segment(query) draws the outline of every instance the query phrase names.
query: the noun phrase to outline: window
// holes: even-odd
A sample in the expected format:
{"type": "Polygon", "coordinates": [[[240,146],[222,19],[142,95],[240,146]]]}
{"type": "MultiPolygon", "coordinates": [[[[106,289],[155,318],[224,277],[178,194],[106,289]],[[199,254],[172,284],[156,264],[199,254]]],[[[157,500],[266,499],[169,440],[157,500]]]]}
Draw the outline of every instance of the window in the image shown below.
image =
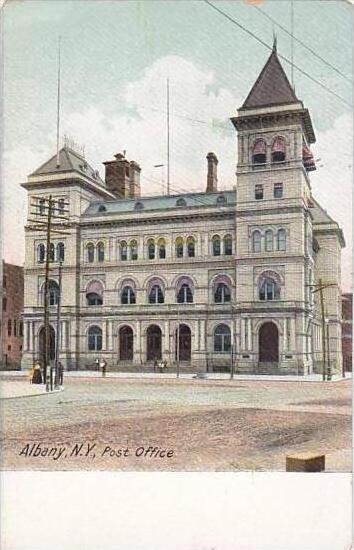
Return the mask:
{"type": "Polygon", "coordinates": [[[252,237],[252,251],[255,252],[261,252],[261,235],[260,231],[257,230],[253,232],[252,237]]]}
{"type": "Polygon", "coordinates": [[[103,242],[99,242],[97,245],[97,256],[98,262],[104,262],[104,244],[103,242]]]}
{"type": "Polygon", "coordinates": [[[181,207],[186,206],[187,203],[186,202],[184,198],[178,198],[176,202],[176,206],[181,207]]]}
{"type": "Polygon", "coordinates": [[[19,336],[22,337],[23,337],[23,321],[20,321],[19,326],[19,336]]]}
{"type": "Polygon", "coordinates": [[[265,250],[268,252],[273,251],[274,244],[273,241],[273,231],[271,230],[267,230],[265,233],[265,250]]]}
{"type": "Polygon", "coordinates": [[[87,246],[87,260],[89,263],[93,263],[94,261],[94,247],[93,243],[89,243],[87,246]]]}
{"type": "Polygon", "coordinates": [[[155,259],[155,243],[154,239],[149,239],[147,243],[148,247],[148,259],[155,259]]]}
{"type": "Polygon", "coordinates": [[[277,282],[269,277],[265,277],[260,286],[259,291],[259,300],[269,301],[276,300],[280,299],[280,288],[277,282]]]}
{"type": "Polygon", "coordinates": [[[272,162],[281,162],[285,161],[285,141],[283,137],[281,136],[277,136],[274,140],[272,146],[272,152],[271,154],[272,162]]]}
{"type": "Polygon", "coordinates": [[[40,263],[44,263],[45,259],[45,245],[43,244],[39,244],[37,248],[37,262],[40,263]]]}
{"type": "Polygon", "coordinates": [[[183,284],[178,292],[177,297],[177,303],[192,303],[193,301],[193,294],[189,285],[185,283],[186,284],[183,284]]]}
{"type": "Polygon", "coordinates": [[[129,286],[125,286],[122,290],[121,297],[121,303],[125,305],[128,304],[135,304],[136,302],[135,292],[134,292],[133,288],[129,286]]]}
{"type": "Polygon", "coordinates": [[[282,198],[283,196],[283,183],[275,183],[273,192],[274,198],[282,198]]]}
{"type": "Polygon", "coordinates": [[[65,200],[64,198],[60,198],[58,201],[58,209],[59,215],[63,215],[64,210],[65,206],[65,200]]]}
{"type": "Polygon", "coordinates": [[[195,241],[194,237],[188,237],[187,242],[187,253],[188,257],[195,257],[195,241]]]}
{"type": "Polygon", "coordinates": [[[130,248],[131,260],[135,261],[136,260],[138,259],[138,245],[136,240],[132,240],[130,243],[130,248]]]}
{"type": "Polygon", "coordinates": [[[53,280],[49,280],[49,304],[50,306],[57,305],[59,300],[59,287],[57,282],[53,280]]]}
{"type": "Polygon", "coordinates": [[[216,327],[214,334],[214,352],[225,353],[230,352],[231,348],[231,332],[228,326],[224,324],[221,324],[216,327]]]}
{"type": "Polygon", "coordinates": [[[255,187],[255,199],[257,200],[261,200],[264,198],[263,185],[261,184],[256,184],[255,187]]]}
{"type": "Polygon", "coordinates": [[[3,297],[2,302],[2,307],[4,312],[6,312],[7,308],[7,298],[5,297],[3,297]]]}
{"type": "Polygon", "coordinates": [[[103,303],[103,290],[104,292],[103,286],[101,282],[96,280],[92,280],[87,286],[86,291],[86,301],[88,306],[101,306],[103,303]]]}
{"type": "Polygon", "coordinates": [[[215,289],[214,295],[214,299],[215,303],[227,303],[231,301],[231,295],[230,288],[224,283],[218,283],[215,289]]]}
{"type": "Polygon", "coordinates": [[[64,243],[63,242],[59,242],[57,245],[57,259],[59,262],[63,262],[64,261],[65,251],[64,243]]]}
{"type": "Polygon", "coordinates": [[[13,334],[16,338],[17,334],[17,322],[18,321],[14,320],[13,327],[13,334]]]}
{"type": "Polygon", "coordinates": [[[224,195],[220,195],[217,197],[216,204],[221,206],[222,205],[226,204],[227,200],[225,196],[224,195]]]}
{"type": "Polygon", "coordinates": [[[12,320],[10,319],[8,319],[8,336],[11,336],[12,334],[12,320]]]}
{"type": "Polygon", "coordinates": [[[213,256],[220,256],[221,252],[221,241],[219,236],[217,235],[215,235],[212,240],[213,252],[213,256]]]}
{"type": "Polygon", "coordinates": [[[178,258],[182,258],[184,254],[184,244],[183,239],[182,237],[178,237],[176,240],[175,246],[176,248],[176,257],[178,258]]]}
{"type": "Polygon", "coordinates": [[[55,247],[54,243],[50,243],[49,252],[49,260],[50,262],[54,262],[55,260],[55,247]]]}
{"type": "Polygon", "coordinates": [[[38,210],[38,214],[40,215],[44,215],[45,213],[45,199],[40,199],[38,203],[39,206],[38,210]]]}
{"type": "Polygon", "coordinates": [[[128,258],[128,252],[127,243],[124,241],[123,240],[120,244],[120,260],[122,261],[126,261],[128,258]]]}
{"type": "Polygon", "coordinates": [[[144,207],[143,203],[141,202],[136,202],[134,206],[134,210],[142,210],[144,207]]]}
{"type": "Polygon", "coordinates": [[[7,286],[7,277],[4,273],[3,278],[3,288],[6,288],[7,286]]]}
{"type": "Polygon", "coordinates": [[[100,327],[96,326],[91,326],[88,331],[88,347],[89,351],[101,351],[102,349],[102,331],[100,327]]]}
{"type": "Polygon", "coordinates": [[[165,259],[166,257],[166,243],[164,238],[160,238],[157,243],[158,249],[158,255],[159,259],[165,259]]]}
{"type": "Polygon", "coordinates": [[[252,164],[255,165],[265,164],[266,162],[266,142],[262,139],[258,138],[255,142],[253,147],[252,156],[252,164]]]}
{"type": "Polygon", "coordinates": [[[277,235],[277,250],[280,251],[285,251],[286,249],[286,231],[283,229],[279,229],[277,235]]]}
{"type": "Polygon", "coordinates": [[[156,284],[157,285],[152,286],[152,287],[149,293],[149,303],[151,304],[164,303],[164,296],[162,290],[160,286],[156,284]]]}
{"type": "Polygon", "coordinates": [[[107,209],[105,205],[99,205],[98,210],[98,212],[106,212],[107,210],[107,209]]]}
{"type": "Polygon", "coordinates": [[[227,255],[232,255],[232,239],[231,235],[226,235],[224,238],[224,254],[227,255]]]}

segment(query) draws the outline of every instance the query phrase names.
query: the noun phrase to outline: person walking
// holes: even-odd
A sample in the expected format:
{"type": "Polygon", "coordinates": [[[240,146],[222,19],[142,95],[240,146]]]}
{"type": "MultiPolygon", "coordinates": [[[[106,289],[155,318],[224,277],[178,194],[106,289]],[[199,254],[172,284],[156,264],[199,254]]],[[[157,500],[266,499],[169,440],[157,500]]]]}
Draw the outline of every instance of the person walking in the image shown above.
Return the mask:
{"type": "Polygon", "coordinates": [[[59,385],[62,386],[63,384],[63,376],[64,368],[61,362],[59,362],[58,365],[58,369],[59,385]]]}
{"type": "Polygon", "coordinates": [[[34,366],[32,381],[33,384],[42,384],[43,381],[42,378],[41,366],[39,362],[37,361],[34,366]]]}
{"type": "Polygon", "coordinates": [[[101,359],[100,364],[100,366],[102,370],[102,377],[105,377],[106,375],[107,364],[105,360],[106,359],[101,359]]]}
{"type": "Polygon", "coordinates": [[[100,362],[98,358],[96,358],[95,362],[97,373],[99,370],[100,366],[100,362]]]}

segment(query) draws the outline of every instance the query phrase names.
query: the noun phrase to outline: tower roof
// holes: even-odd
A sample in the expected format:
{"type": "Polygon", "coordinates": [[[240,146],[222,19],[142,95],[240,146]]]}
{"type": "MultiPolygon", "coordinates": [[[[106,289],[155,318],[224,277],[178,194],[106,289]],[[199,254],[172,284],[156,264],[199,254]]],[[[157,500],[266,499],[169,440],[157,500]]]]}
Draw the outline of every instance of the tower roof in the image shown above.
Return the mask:
{"type": "Polygon", "coordinates": [[[276,49],[276,45],[274,44],[273,50],[265,65],[248,95],[241,109],[248,109],[276,105],[281,105],[299,102],[282,66],[279,60],[276,49]]]}

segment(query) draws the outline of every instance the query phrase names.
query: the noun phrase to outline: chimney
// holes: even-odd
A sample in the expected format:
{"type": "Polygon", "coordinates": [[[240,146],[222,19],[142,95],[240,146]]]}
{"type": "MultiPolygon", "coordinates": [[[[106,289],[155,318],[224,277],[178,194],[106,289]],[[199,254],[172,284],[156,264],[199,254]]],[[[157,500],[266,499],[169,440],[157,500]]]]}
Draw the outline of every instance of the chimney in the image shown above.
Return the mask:
{"type": "Polygon", "coordinates": [[[209,152],[206,158],[207,158],[208,171],[207,172],[207,185],[206,192],[209,193],[213,192],[217,192],[217,170],[218,160],[214,152],[209,152]]]}
{"type": "Polygon", "coordinates": [[[140,173],[141,169],[137,163],[133,161],[129,162],[125,157],[125,154],[119,153],[115,155],[115,160],[104,162],[105,168],[105,181],[107,189],[113,193],[118,198],[122,199],[140,197],[140,173]]]}
{"type": "Polygon", "coordinates": [[[140,181],[140,175],[141,169],[139,165],[134,161],[130,161],[130,170],[129,193],[129,198],[138,198],[141,196],[140,181]]]}

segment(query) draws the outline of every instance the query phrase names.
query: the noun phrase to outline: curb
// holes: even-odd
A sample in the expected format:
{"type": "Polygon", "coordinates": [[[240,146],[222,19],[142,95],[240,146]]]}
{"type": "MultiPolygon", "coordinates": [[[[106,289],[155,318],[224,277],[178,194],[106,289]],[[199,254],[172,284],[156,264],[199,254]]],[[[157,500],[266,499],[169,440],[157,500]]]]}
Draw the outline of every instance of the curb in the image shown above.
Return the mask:
{"type": "Polygon", "coordinates": [[[36,394],[22,395],[5,397],[1,397],[1,394],[0,396],[0,400],[14,399],[18,399],[32,397],[36,397],[46,395],[53,395],[53,394],[62,392],[65,388],[64,387],[60,388],[60,389],[47,392],[48,391],[46,391],[36,394]]]}

